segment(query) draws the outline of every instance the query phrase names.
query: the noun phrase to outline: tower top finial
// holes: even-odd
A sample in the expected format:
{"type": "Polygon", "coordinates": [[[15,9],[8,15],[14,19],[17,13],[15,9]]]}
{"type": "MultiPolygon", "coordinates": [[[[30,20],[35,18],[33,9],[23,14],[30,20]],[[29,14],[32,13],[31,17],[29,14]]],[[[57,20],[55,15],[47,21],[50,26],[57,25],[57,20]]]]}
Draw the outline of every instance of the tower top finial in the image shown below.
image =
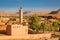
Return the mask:
{"type": "Polygon", "coordinates": [[[22,7],[19,8],[22,9],[22,7]]]}

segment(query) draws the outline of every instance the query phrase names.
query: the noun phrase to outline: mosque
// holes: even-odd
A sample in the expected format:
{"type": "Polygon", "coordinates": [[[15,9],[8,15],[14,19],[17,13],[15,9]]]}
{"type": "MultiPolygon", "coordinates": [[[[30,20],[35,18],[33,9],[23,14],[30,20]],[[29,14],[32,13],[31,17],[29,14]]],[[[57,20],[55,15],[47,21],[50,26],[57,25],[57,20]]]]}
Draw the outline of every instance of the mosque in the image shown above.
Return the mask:
{"type": "Polygon", "coordinates": [[[24,9],[20,8],[19,13],[19,23],[21,24],[17,24],[7,25],[6,32],[7,35],[17,36],[21,35],[19,36],[23,35],[21,36],[26,35],[28,34],[28,26],[22,24],[23,22],[23,10],[24,9]]]}

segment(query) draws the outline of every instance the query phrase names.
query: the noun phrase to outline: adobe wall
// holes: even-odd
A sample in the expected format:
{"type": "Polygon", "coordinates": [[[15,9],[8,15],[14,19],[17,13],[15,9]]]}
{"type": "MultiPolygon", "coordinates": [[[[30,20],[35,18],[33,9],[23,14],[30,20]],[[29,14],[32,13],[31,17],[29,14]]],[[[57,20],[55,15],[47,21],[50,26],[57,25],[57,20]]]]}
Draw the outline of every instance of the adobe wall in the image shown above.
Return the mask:
{"type": "Polygon", "coordinates": [[[20,25],[16,24],[14,25],[8,25],[6,30],[6,34],[13,36],[21,36],[22,35],[23,36],[28,34],[28,26],[24,26],[19,24],[20,25]]]}
{"type": "Polygon", "coordinates": [[[11,29],[11,35],[14,36],[24,36],[28,34],[28,27],[26,26],[20,25],[20,27],[16,26],[18,27],[13,27],[12,25],[11,29]]]}
{"type": "Polygon", "coordinates": [[[11,35],[11,25],[7,25],[6,29],[6,33],[7,35],[11,35]]]}

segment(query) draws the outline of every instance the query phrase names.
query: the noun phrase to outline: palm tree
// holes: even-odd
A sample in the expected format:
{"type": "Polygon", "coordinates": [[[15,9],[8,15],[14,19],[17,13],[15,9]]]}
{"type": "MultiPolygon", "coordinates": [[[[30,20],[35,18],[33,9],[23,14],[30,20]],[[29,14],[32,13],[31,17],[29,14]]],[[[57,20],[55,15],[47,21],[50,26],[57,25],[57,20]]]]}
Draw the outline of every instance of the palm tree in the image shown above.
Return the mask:
{"type": "Polygon", "coordinates": [[[54,29],[53,31],[58,31],[58,23],[57,22],[53,22],[52,25],[54,29]]]}
{"type": "Polygon", "coordinates": [[[41,25],[41,27],[43,31],[43,33],[47,31],[47,27],[46,29],[47,25],[46,27],[46,22],[42,22],[41,25]]]}
{"type": "Polygon", "coordinates": [[[55,33],[55,32],[59,30],[58,27],[58,23],[57,22],[53,22],[51,27],[51,31],[52,31],[54,35],[55,33]]]}
{"type": "Polygon", "coordinates": [[[38,15],[34,15],[30,17],[29,18],[30,22],[29,23],[29,28],[34,29],[32,30],[36,30],[33,32],[38,32],[36,31],[40,30],[40,17],[36,16],[38,15]]]}

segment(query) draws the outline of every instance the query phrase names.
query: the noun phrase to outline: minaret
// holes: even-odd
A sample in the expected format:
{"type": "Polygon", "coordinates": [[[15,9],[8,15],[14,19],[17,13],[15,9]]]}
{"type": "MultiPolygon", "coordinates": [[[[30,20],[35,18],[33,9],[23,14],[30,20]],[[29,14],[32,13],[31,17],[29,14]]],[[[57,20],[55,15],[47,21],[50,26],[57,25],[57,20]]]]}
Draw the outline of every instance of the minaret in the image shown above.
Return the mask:
{"type": "Polygon", "coordinates": [[[23,22],[23,11],[22,6],[19,11],[19,21],[21,25],[23,22]]]}

